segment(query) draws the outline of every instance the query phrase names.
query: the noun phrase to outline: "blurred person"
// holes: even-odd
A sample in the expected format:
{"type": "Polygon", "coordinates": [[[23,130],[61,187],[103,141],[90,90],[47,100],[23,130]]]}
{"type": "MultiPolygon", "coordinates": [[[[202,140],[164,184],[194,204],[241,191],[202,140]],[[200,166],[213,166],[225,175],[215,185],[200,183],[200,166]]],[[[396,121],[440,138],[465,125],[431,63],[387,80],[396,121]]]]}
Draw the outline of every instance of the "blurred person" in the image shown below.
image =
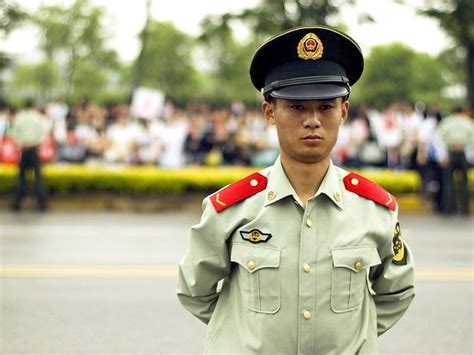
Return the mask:
{"type": "Polygon", "coordinates": [[[12,207],[13,210],[18,211],[21,209],[21,202],[25,194],[26,184],[26,171],[33,168],[34,174],[34,189],[38,205],[38,209],[43,211],[47,209],[47,199],[42,177],[41,166],[41,162],[38,155],[38,147],[46,138],[51,131],[51,127],[46,116],[41,113],[41,112],[32,100],[26,100],[26,108],[15,115],[10,135],[21,148],[21,157],[19,162],[18,171],[17,184],[12,207]]]}
{"type": "Polygon", "coordinates": [[[104,153],[104,159],[109,162],[116,163],[127,163],[132,151],[134,136],[132,128],[131,129],[128,107],[121,107],[117,112],[117,116],[115,117],[115,121],[106,128],[105,138],[106,140],[106,145],[104,153]]]}
{"type": "Polygon", "coordinates": [[[263,120],[263,117],[260,118],[265,122],[265,124],[261,133],[260,132],[261,139],[256,142],[254,140],[253,153],[251,156],[250,161],[251,165],[256,166],[266,166],[271,165],[275,162],[278,157],[279,153],[279,149],[278,136],[277,131],[275,125],[272,125],[270,122],[263,120]]]}
{"type": "Polygon", "coordinates": [[[470,110],[466,107],[460,107],[455,110],[455,114],[446,117],[440,124],[438,128],[437,133],[445,145],[448,152],[447,160],[443,162],[443,169],[442,206],[443,212],[448,214],[458,212],[467,215],[469,214],[469,197],[468,178],[467,174],[468,170],[468,165],[466,159],[465,150],[467,146],[474,143],[474,124],[472,119],[470,110]],[[460,174],[461,178],[459,196],[459,203],[456,203],[455,173],[457,170],[460,174]]]}
{"type": "Polygon", "coordinates": [[[10,130],[12,123],[13,113],[11,108],[9,104],[2,100],[0,100],[0,138],[4,136],[10,130]]]}
{"type": "Polygon", "coordinates": [[[434,211],[441,212],[441,206],[442,170],[441,163],[446,160],[446,149],[444,144],[436,133],[438,125],[442,121],[442,116],[437,106],[433,104],[426,109],[419,127],[417,154],[416,158],[422,180],[422,193],[431,199],[434,211]]]}
{"type": "Polygon", "coordinates": [[[238,354],[377,354],[377,336],[387,331],[403,316],[414,296],[412,253],[401,237],[397,204],[393,195],[363,177],[335,166],[330,158],[339,130],[348,113],[350,88],[362,75],[363,59],[359,46],[348,36],[331,28],[319,26],[307,26],[289,30],[268,40],[256,52],[249,67],[252,84],[264,95],[263,111],[265,119],[276,127],[281,153],[274,165],[224,187],[204,200],[202,221],[191,229],[190,245],[179,265],[178,297],[184,307],[207,325],[205,354],[220,354],[230,352],[238,354]]]}
{"type": "Polygon", "coordinates": [[[167,168],[180,168],[184,166],[186,161],[184,149],[189,127],[189,121],[184,111],[180,109],[175,109],[174,111],[168,119],[164,128],[163,135],[163,150],[158,160],[160,166],[167,168]]]}
{"type": "Polygon", "coordinates": [[[352,126],[352,139],[353,143],[356,147],[358,160],[361,166],[369,166],[380,167],[385,165],[386,159],[386,153],[377,140],[373,127],[374,123],[369,117],[369,110],[365,108],[358,110],[358,114],[352,126]]]}
{"type": "Polygon", "coordinates": [[[137,118],[131,125],[133,140],[132,156],[133,156],[131,163],[135,165],[154,165],[158,160],[163,148],[162,139],[163,141],[163,125],[157,121],[146,118],[137,118]]]}
{"type": "Polygon", "coordinates": [[[416,166],[416,150],[418,145],[419,127],[422,120],[422,115],[415,109],[415,105],[413,103],[406,102],[402,103],[398,118],[402,136],[402,139],[400,145],[400,164],[403,169],[414,169],[416,166]]]}
{"type": "Polygon", "coordinates": [[[69,110],[68,106],[64,101],[63,97],[57,97],[45,106],[45,113],[49,120],[52,126],[52,130],[54,139],[60,146],[66,142],[67,136],[67,129],[66,118],[68,114],[69,110]]]}
{"type": "Polygon", "coordinates": [[[20,149],[10,135],[11,128],[14,115],[14,111],[12,107],[4,101],[0,100],[0,163],[15,164],[19,163],[19,158],[21,153],[20,149]]]}
{"type": "Polygon", "coordinates": [[[400,164],[400,146],[402,142],[402,131],[398,115],[398,103],[390,103],[383,112],[378,126],[377,139],[381,147],[387,151],[387,168],[397,168],[400,164]]]}
{"type": "Polygon", "coordinates": [[[200,113],[191,114],[189,126],[184,148],[186,157],[186,164],[195,165],[199,165],[203,164],[205,153],[201,151],[201,141],[203,137],[206,124],[205,116],[200,113]]]}

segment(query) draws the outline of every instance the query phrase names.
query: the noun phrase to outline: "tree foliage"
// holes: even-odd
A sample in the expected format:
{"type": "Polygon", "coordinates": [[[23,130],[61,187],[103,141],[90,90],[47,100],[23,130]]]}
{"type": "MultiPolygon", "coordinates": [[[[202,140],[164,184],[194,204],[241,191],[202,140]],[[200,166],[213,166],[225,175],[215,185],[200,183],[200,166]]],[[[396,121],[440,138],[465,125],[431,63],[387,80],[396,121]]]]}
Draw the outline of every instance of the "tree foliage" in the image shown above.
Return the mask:
{"type": "Polygon", "coordinates": [[[441,26],[455,41],[458,46],[463,49],[464,65],[464,70],[466,74],[465,84],[467,88],[468,96],[468,103],[474,111],[474,1],[470,0],[425,0],[425,7],[420,9],[420,13],[438,20],[441,26]]]}
{"type": "Polygon", "coordinates": [[[7,34],[16,27],[26,18],[26,14],[19,6],[15,1],[11,0],[0,0],[0,36],[3,36],[7,34]]]}
{"type": "Polygon", "coordinates": [[[66,92],[69,96],[77,97],[85,93],[91,94],[96,90],[104,89],[104,81],[97,78],[107,75],[106,73],[118,67],[118,57],[115,51],[107,48],[107,35],[103,22],[105,13],[101,7],[92,6],[89,0],[75,0],[70,6],[64,5],[44,5],[40,7],[38,12],[34,17],[34,22],[41,30],[41,48],[49,61],[53,61],[60,67],[64,69],[64,82],[66,86],[66,92]],[[83,86],[90,82],[88,87],[83,86]]]}
{"type": "MultiPolygon", "coordinates": [[[[214,68],[211,72],[213,92],[219,100],[227,101],[238,98],[248,102],[255,103],[256,93],[249,80],[248,68],[253,53],[259,44],[269,36],[297,26],[308,25],[326,25],[330,24],[340,28],[345,27],[337,22],[337,16],[342,6],[353,6],[357,0],[260,0],[255,7],[246,9],[236,13],[229,13],[207,16],[201,23],[202,32],[199,38],[199,42],[210,53],[209,60],[214,68]],[[235,39],[233,29],[237,24],[242,24],[251,31],[251,40],[245,43],[240,43],[235,39]]],[[[367,14],[360,14],[361,20],[370,21],[373,19],[367,14]]]]}
{"type": "Polygon", "coordinates": [[[54,89],[59,85],[59,74],[56,65],[52,62],[48,60],[37,64],[23,64],[17,67],[11,84],[11,89],[16,92],[18,97],[33,97],[37,98],[41,101],[43,101],[54,95],[54,89]]]}
{"type": "MultiPolygon", "coordinates": [[[[7,36],[12,30],[20,25],[27,16],[27,15],[19,6],[15,1],[11,0],[0,0],[0,40],[7,36]]],[[[3,77],[2,73],[12,64],[12,60],[8,54],[0,50],[0,98],[3,97],[3,77]]]]}
{"type": "Polygon", "coordinates": [[[356,83],[353,89],[353,101],[358,104],[364,103],[372,105],[379,109],[394,101],[402,100],[414,102],[419,101],[430,103],[439,101],[441,97],[441,90],[446,84],[443,78],[443,68],[440,61],[424,53],[419,53],[403,44],[395,43],[388,45],[374,47],[366,59],[365,69],[360,82],[356,83]]]}
{"type": "Polygon", "coordinates": [[[198,75],[193,63],[193,55],[194,42],[193,38],[178,30],[173,24],[166,22],[151,21],[148,30],[148,39],[144,44],[141,61],[141,77],[137,79],[139,85],[160,89],[165,92],[168,97],[181,101],[191,98],[199,89],[199,84],[198,75]]]}

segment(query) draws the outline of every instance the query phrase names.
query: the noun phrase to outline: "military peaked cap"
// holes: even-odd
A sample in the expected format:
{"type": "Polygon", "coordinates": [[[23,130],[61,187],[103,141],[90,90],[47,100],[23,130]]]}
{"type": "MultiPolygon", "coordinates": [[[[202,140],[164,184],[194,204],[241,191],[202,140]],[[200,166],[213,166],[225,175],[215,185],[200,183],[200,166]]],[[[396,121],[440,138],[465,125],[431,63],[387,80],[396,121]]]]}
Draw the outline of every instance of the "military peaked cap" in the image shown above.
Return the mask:
{"type": "Polygon", "coordinates": [[[277,98],[301,100],[310,99],[325,99],[346,96],[350,94],[350,88],[361,76],[364,64],[362,52],[357,43],[347,35],[332,28],[321,26],[307,26],[292,29],[271,38],[258,48],[254,55],[250,67],[250,74],[253,85],[264,95],[270,95],[277,98]]]}

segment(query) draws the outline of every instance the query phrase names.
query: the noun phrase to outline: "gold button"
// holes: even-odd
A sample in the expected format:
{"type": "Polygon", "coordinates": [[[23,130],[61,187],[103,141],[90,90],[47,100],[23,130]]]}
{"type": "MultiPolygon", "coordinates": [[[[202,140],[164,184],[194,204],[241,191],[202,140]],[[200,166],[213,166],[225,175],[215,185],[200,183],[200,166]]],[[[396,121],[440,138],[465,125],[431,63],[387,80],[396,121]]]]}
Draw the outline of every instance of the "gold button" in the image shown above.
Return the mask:
{"type": "Polygon", "coordinates": [[[354,265],[354,267],[357,271],[358,270],[362,269],[363,265],[361,261],[357,261],[354,265]]]}
{"type": "Polygon", "coordinates": [[[341,201],[341,197],[339,193],[337,192],[336,191],[333,195],[336,201],[339,202],[341,201]]]}
{"type": "Polygon", "coordinates": [[[273,191],[269,191],[267,195],[267,199],[269,200],[273,200],[276,196],[276,193],[273,191]]]}
{"type": "Polygon", "coordinates": [[[306,264],[305,264],[303,268],[303,270],[307,273],[308,273],[312,270],[311,269],[310,265],[306,264]]]}
{"type": "Polygon", "coordinates": [[[359,180],[356,178],[352,178],[351,180],[351,184],[355,186],[357,186],[359,184],[359,180]]]}
{"type": "Polygon", "coordinates": [[[313,222],[308,218],[306,221],[306,223],[307,227],[311,228],[313,226],[313,222]]]}
{"type": "Polygon", "coordinates": [[[255,262],[253,261],[249,261],[247,264],[247,268],[250,270],[254,270],[256,266],[255,262]]]}
{"type": "Polygon", "coordinates": [[[311,317],[311,313],[308,311],[304,311],[303,314],[304,319],[309,320],[311,317]]]}
{"type": "Polygon", "coordinates": [[[252,179],[250,182],[250,184],[252,187],[256,187],[258,185],[258,181],[256,179],[252,179]]]}

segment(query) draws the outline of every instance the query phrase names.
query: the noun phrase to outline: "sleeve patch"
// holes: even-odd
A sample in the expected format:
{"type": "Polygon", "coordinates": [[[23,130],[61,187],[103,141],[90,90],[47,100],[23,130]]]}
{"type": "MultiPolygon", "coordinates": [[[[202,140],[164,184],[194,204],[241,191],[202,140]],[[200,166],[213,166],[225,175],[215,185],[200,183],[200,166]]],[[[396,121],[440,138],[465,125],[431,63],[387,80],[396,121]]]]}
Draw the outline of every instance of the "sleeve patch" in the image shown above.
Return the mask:
{"type": "Polygon", "coordinates": [[[231,184],[225,187],[211,196],[210,199],[216,211],[220,212],[236,203],[245,199],[265,189],[267,185],[267,178],[259,173],[255,173],[247,177],[231,184]]]}
{"type": "Polygon", "coordinates": [[[397,265],[406,265],[407,263],[407,259],[405,249],[405,247],[401,233],[400,226],[401,225],[397,222],[394,232],[393,240],[393,248],[394,256],[392,260],[393,263],[397,265]]]}
{"type": "Polygon", "coordinates": [[[371,181],[359,175],[354,173],[349,173],[343,180],[346,189],[363,197],[371,200],[391,210],[396,211],[396,200],[394,196],[378,185],[371,181]]]}

